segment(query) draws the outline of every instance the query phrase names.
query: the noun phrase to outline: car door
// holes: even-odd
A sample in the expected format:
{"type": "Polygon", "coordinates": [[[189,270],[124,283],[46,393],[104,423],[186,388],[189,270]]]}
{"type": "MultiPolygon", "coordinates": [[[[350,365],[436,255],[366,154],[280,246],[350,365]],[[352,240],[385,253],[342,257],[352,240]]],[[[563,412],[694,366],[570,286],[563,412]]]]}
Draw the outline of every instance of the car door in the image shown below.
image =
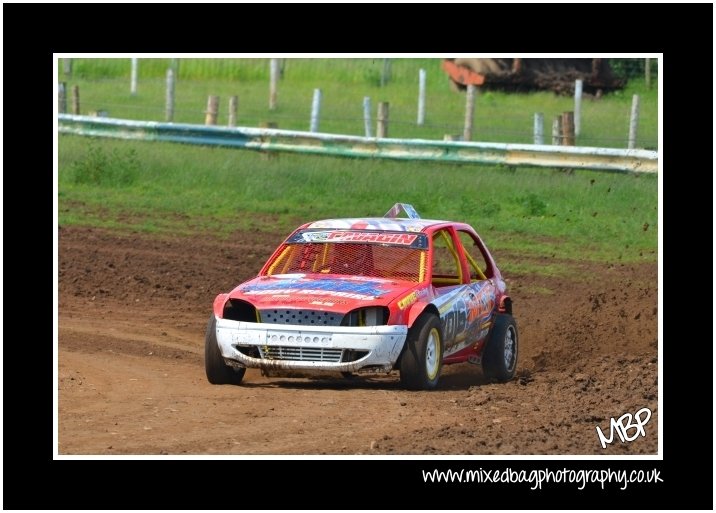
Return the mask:
{"type": "Polygon", "coordinates": [[[482,247],[475,236],[468,230],[456,230],[456,237],[467,268],[467,276],[469,280],[468,289],[465,299],[467,314],[466,325],[464,335],[467,345],[481,341],[487,336],[492,320],[497,298],[497,289],[492,275],[493,271],[489,261],[482,252],[482,247]]]}
{"type": "Polygon", "coordinates": [[[460,232],[451,227],[446,227],[434,232],[431,239],[432,250],[431,273],[431,280],[435,293],[433,304],[437,307],[440,314],[444,343],[444,356],[450,356],[478,341],[487,334],[481,331],[490,326],[486,322],[486,313],[494,307],[495,295],[494,285],[485,275],[478,262],[463,247],[460,232]]]}

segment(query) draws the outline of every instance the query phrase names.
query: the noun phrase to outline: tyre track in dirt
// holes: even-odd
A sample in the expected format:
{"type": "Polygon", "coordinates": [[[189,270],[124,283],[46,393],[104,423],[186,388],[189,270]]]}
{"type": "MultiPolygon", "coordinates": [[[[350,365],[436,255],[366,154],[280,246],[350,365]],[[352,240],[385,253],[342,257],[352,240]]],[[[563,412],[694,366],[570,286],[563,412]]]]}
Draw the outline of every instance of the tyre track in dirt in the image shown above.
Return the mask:
{"type": "Polygon", "coordinates": [[[509,261],[517,256],[495,254],[508,277],[522,340],[517,379],[507,384],[488,384],[477,367],[466,364],[445,367],[438,391],[411,392],[400,389],[397,374],[369,374],[349,381],[332,372],[315,377],[262,376],[258,370],[249,370],[242,386],[212,386],[206,381],[203,366],[203,339],[214,296],[255,274],[285,233],[237,232],[224,241],[211,237],[166,237],[63,226],[59,238],[59,454],[605,454],[657,454],[657,311],[656,264],[610,265],[565,262],[576,278],[559,278],[509,273],[509,261]],[[647,436],[626,444],[617,442],[602,450],[594,426],[608,427],[609,418],[635,411],[648,406],[654,414],[646,428],[647,436]]]}

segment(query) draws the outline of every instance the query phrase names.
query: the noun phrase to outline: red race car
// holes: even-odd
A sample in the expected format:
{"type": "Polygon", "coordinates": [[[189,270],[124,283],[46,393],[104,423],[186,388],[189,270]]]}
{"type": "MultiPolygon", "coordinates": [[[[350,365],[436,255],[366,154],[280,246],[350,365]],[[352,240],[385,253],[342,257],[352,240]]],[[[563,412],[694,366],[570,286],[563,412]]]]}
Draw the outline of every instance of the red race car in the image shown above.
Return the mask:
{"type": "Polygon", "coordinates": [[[304,224],[291,234],[272,255],[256,277],[216,297],[205,336],[205,366],[207,378],[213,384],[240,384],[247,367],[269,370],[334,370],[348,375],[361,370],[386,371],[399,370],[401,383],[409,389],[436,389],[443,364],[469,362],[482,365],[485,375],[500,382],[514,378],[518,353],[518,332],[505,282],[488,249],[473,228],[464,223],[421,219],[411,205],[398,203],[383,218],[333,219],[304,224]]]}

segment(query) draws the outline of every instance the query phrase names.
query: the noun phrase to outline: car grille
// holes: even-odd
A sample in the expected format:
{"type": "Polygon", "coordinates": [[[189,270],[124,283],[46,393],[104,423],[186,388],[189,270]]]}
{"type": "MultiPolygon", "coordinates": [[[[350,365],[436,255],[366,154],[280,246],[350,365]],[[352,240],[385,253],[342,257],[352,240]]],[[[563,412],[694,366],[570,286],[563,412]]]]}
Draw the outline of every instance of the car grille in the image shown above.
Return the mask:
{"type": "Polygon", "coordinates": [[[342,349],[329,348],[309,347],[275,346],[259,346],[258,348],[262,359],[281,360],[304,361],[310,361],[336,363],[341,362],[342,349]]]}
{"type": "Polygon", "coordinates": [[[291,324],[315,326],[340,326],[343,315],[332,312],[328,312],[317,310],[289,309],[266,309],[260,311],[261,322],[265,323],[280,324],[291,324]]]}

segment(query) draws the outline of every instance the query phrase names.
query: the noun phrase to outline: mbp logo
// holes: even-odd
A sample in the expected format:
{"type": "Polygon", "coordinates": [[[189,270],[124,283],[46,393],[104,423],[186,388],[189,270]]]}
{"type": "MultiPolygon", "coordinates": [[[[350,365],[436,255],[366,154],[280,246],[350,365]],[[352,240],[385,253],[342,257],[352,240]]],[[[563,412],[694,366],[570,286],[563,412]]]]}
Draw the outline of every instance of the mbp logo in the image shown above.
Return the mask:
{"type": "Polygon", "coordinates": [[[646,436],[644,426],[650,420],[652,413],[649,408],[641,408],[633,417],[631,413],[626,413],[616,420],[613,418],[610,419],[610,437],[606,438],[600,427],[596,425],[596,429],[602,448],[606,450],[606,445],[613,443],[615,430],[621,442],[631,442],[640,436],[646,436]],[[630,435],[629,431],[633,429],[634,433],[630,435]]]}

